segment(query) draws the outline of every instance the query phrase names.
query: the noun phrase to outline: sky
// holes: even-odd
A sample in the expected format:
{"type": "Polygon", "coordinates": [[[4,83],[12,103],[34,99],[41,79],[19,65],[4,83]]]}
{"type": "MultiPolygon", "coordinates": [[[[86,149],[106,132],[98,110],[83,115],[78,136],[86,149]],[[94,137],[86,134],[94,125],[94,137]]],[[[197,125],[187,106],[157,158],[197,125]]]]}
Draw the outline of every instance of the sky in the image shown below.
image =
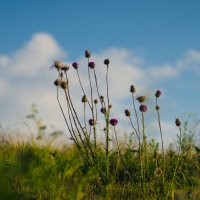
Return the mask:
{"type": "MultiPolygon", "coordinates": [[[[75,61],[80,62],[80,74],[87,89],[88,83],[86,71],[87,62],[84,58],[84,49],[89,49],[92,53],[92,58],[96,63],[96,69],[99,76],[98,80],[102,85],[102,92],[105,92],[105,67],[102,62],[106,58],[110,58],[111,62],[109,72],[111,101],[113,105],[112,117],[117,117],[119,121],[119,129],[125,126],[125,118],[123,113],[125,108],[131,108],[131,100],[129,90],[130,85],[135,84],[137,91],[137,95],[148,95],[148,111],[145,116],[150,127],[158,128],[154,109],[155,103],[154,95],[157,88],[163,92],[159,102],[161,109],[161,117],[166,143],[172,141],[175,137],[177,130],[174,123],[176,117],[184,118],[184,113],[192,113],[199,118],[200,114],[199,100],[200,96],[200,21],[200,14],[199,10],[200,4],[199,0],[175,0],[161,1],[157,0],[149,1],[145,0],[137,1],[104,0],[100,1],[94,0],[83,1],[79,0],[41,1],[43,0],[28,1],[0,0],[0,22],[1,26],[0,37],[0,120],[1,126],[10,126],[14,123],[26,120],[25,116],[30,113],[31,104],[35,103],[39,110],[40,115],[45,122],[65,131],[66,128],[56,100],[56,92],[53,83],[56,77],[56,70],[48,70],[55,60],[59,59],[66,63],[70,64],[75,61]]],[[[81,107],[79,100],[82,95],[73,69],[70,69],[74,101],[81,113],[81,107]]],[[[159,138],[157,131],[150,135],[159,138]]]]}

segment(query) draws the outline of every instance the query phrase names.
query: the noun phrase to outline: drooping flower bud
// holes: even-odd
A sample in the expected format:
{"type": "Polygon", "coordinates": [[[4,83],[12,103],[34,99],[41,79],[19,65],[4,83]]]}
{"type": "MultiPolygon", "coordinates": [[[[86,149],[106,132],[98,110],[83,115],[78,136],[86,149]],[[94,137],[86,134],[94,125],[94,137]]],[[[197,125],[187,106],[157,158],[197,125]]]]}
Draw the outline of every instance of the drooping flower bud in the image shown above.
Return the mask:
{"type": "Polygon", "coordinates": [[[118,120],[114,118],[110,120],[110,124],[113,126],[116,126],[118,124],[118,120]]]}
{"type": "Polygon", "coordinates": [[[95,67],[95,62],[92,61],[88,63],[88,66],[92,69],[96,68],[95,67]]]}
{"type": "Polygon", "coordinates": [[[159,90],[157,90],[155,94],[155,97],[158,98],[161,96],[162,92],[159,90]]]}
{"type": "Polygon", "coordinates": [[[143,104],[142,105],[141,104],[139,108],[141,112],[146,112],[147,110],[147,106],[143,104]]]}
{"type": "Polygon", "coordinates": [[[135,93],[136,91],[135,87],[133,86],[135,85],[131,85],[130,87],[130,91],[131,93],[135,93]]]}

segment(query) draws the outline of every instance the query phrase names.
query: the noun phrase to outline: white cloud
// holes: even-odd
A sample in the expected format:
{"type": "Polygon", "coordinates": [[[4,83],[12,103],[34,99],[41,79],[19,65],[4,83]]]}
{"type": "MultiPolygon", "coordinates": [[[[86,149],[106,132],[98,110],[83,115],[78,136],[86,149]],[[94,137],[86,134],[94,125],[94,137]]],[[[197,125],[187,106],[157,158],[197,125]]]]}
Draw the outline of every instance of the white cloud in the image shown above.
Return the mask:
{"type": "MultiPolygon", "coordinates": [[[[8,55],[0,55],[0,68],[2,72],[0,75],[0,102],[3,106],[5,111],[9,115],[14,115],[17,113],[22,116],[27,115],[33,102],[38,106],[41,116],[46,122],[64,130],[67,130],[56,100],[56,91],[52,83],[56,77],[55,71],[49,73],[48,67],[52,64],[53,60],[61,58],[66,54],[58,44],[54,38],[46,33],[37,33],[20,49],[14,52],[12,56],[8,55]]],[[[131,84],[135,85],[139,94],[151,93],[151,88],[155,82],[155,80],[160,81],[170,78],[174,78],[180,75],[192,63],[200,63],[200,52],[193,50],[187,52],[185,56],[173,64],[166,63],[159,66],[155,65],[145,68],[143,58],[140,58],[133,53],[126,49],[111,48],[98,53],[93,53],[91,60],[96,61],[96,71],[98,78],[100,92],[106,97],[106,67],[103,63],[105,58],[109,58],[111,62],[109,69],[109,83],[110,101],[113,105],[112,113],[111,117],[117,117],[123,128],[124,122],[124,109],[129,107],[131,103],[131,99],[127,101],[130,96],[129,88],[131,84]]],[[[75,70],[71,69],[69,72],[70,78],[70,89],[75,106],[81,115],[83,110],[83,106],[81,102],[82,94],[76,74],[75,70]]],[[[79,70],[81,78],[87,94],[89,95],[89,84],[87,72],[87,60],[82,57],[77,60],[80,64],[79,70]]],[[[166,133],[166,142],[171,137],[170,133],[174,132],[174,126],[164,121],[163,124],[163,129],[166,133]]],[[[97,97],[96,92],[93,96],[97,97]]],[[[67,60],[66,63],[72,63],[67,60]]],[[[94,79],[92,79],[95,86],[94,79]]]]}

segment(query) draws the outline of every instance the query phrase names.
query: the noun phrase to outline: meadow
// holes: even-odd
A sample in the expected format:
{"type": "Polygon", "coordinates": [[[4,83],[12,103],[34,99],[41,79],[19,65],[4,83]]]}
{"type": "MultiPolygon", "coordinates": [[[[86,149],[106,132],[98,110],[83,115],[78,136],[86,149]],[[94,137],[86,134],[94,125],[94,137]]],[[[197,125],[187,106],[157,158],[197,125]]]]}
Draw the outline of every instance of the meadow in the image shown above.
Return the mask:
{"type": "Polygon", "coordinates": [[[171,144],[167,147],[164,146],[162,125],[161,122],[159,101],[162,96],[162,90],[156,90],[154,96],[156,104],[152,106],[157,114],[157,119],[160,137],[160,142],[148,138],[146,131],[145,115],[149,108],[146,106],[146,96],[136,96],[137,90],[133,84],[129,89],[132,108],[124,108],[124,117],[129,121],[132,131],[127,138],[123,140],[119,140],[117,131],[118,119],[110,117],[112,112],[112,105],[110,104],[109,71],[111,62],[107,57],[103,63],[105,66],[105,96],[100,93],[98,78],[95,69],[95,62],[91,60],[92,56],[89,50],[85,50],[85,56],[88,68],[87,69],[89,85],[89,90],[85,90],[79,71],[79,64],[75,61],[71,67],[76,71],[82,97],[80,100],[83,108],[83,113],[79,113],[73,100],[69,77],[69,65],[64,64],[60,61],[56,61],[51,67],[57,71],[57,78],[54,83],[56,87],[56,95],[59,107],[70,136],[71,144],[62,145],[58,147],[53,146],[52,143],[41,143],[44,137],[46,127],[37,117],[37,110],[33,106],[32,113],[29,117],[35,122],[37,135],[32,141],[14,143],[7,140],[1,133],[0,154],[0,195],[1,199],[33,199],[37,200],[50,199],[64,200],[95,199],[117,199],[121,200],[126,199],[178,199],[200,199],[200,144],[198,143],[199,135],[199,121],[190,119],[183,121],[176,117],[174,124],[177,128],[177,138],[176,143],[171,144]],[[97,125],[101,121],[104,137],[100,142],[97,136],[99,131],[97,125]],[[61,100],[61,92],[65,100],[61,100]]]}

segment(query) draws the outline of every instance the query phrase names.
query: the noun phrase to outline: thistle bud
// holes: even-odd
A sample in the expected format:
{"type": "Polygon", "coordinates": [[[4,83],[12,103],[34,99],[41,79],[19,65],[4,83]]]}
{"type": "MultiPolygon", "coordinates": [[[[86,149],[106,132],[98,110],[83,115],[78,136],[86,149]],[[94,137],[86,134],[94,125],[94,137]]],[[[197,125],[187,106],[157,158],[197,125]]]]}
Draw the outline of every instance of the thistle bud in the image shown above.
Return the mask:
{"type": "Polygon", "coordinates": [[[176,126],[178,126],[178,128],[181,124],[181,122],[177,117],[175,121],[176,126]]]}
{"type": "Polygon", "coordinates": [[[138,96],[137,99],[140,103],[142,103],[146,100],[146,96],[138,96]]]}
{"type": "Polygon", "coordinates": [[[162,93],[160,90],[157,90],[155,94],[155,97],[158,98],[159,98],[162,93]]]}
{"type": "Polygon", "coordinates": [[[91,56],[91,54],[89,50],[87,48],[85,51],[85,56],[86,58],[90,58],[91,56]]]}
{"type": "Polygon", "coordinates": [[[102,107],[100,111],[101,111],[101,113],[105,114],[106,112],[106,108],[102,107]]]}
{"type": "Polygon", "coordinates": [[[85,94],[82,98],[82,103],[87,103],[88,101],[87,96],[85,94]]]}
{"type": "Polygon", "coordinates": [[[66,89],[67,87],[68,81],[66,80],[62,80],[60,84],[60,85],[62,89],[66,89]]]}
{"type": "Polygon", "coordinates": [[[62,65],[61,61],[57,60],[54,62],[54,67],[58,70],[60,70],[62,68],[63,64],[62,65]]]}
{"type": "Polygon", "coordinates": [[[100,98],[101,102],[102,101],[104,100],[104,96],[101,95],[100,98]]]}
{"type": "Polygon", "coordinates": [[[112,104],[111,104],[108,106],[110,110],[112,108],[112,104]]]}
{"type": "Polygon", "coordinates": [[[88,121],[90,126],[94,126],[96,124],[95,120],[91,119],[88,121]]]}
{"type": "Polygon", "coordinates": [[[77,62],[74,62],[72,65],[72,66],[74,69],[78,69],[79,65],[77,62]]]}
{"type": "Polygon", "coordinates": [[[61,70],[67,72],[65,71],[69,70],[69,66],[66,64],[64,64],[61,68],[61,70]]]}
{"type": "Polygon", "coordinates": [[[155,107],[156,110],[159,110],[160,108],[157,104],[155,107]]]}
{"type": "Polygon", "coordinates": [[[107,65],[109,65],[110,61],[108,58],[104,60],[104,64],[107,65]]]}
{"type": "Polygon", "coordinates": [[[98,104],[98,99],[95,99],[94,102],[96,104],[98,104]]]}
{"type": "Polygon", "coordinates": [[[131,85],[130,87],[130,91],[131,93],[135,93],[136,91],[135,87],[133,86],[135,85],[131,85]]]}
{"type": "Polygon", "coordinates": [[[113,119],[110,120],[110,124],[113,126],[116,126],[118,124],[118,120],[113,118],[113,119]]]}
{"type": "Polygon", "coordinates": [[[127,109],[125,110],[125,114],[128,118],[129,117],[131,116],[131,112],[127,109]]]}
{"type": "Polygon", "coordinates": [[[141,112],[146,112],[147,110],[147,106],[143,104],[142,105],[141,104],[139,108],[141,112]]]}
{"type": "Polygon", "coordinates": [[[56,86],[59,86],[61,81],[58,79],[57,78],[54,82],[55,87],[56,86]]]}
{"type": "Polygon", "coordinates": [[[94,69],[95,67],[95,62],[89,62],[88,65],[91,69],[94,69]]]}

